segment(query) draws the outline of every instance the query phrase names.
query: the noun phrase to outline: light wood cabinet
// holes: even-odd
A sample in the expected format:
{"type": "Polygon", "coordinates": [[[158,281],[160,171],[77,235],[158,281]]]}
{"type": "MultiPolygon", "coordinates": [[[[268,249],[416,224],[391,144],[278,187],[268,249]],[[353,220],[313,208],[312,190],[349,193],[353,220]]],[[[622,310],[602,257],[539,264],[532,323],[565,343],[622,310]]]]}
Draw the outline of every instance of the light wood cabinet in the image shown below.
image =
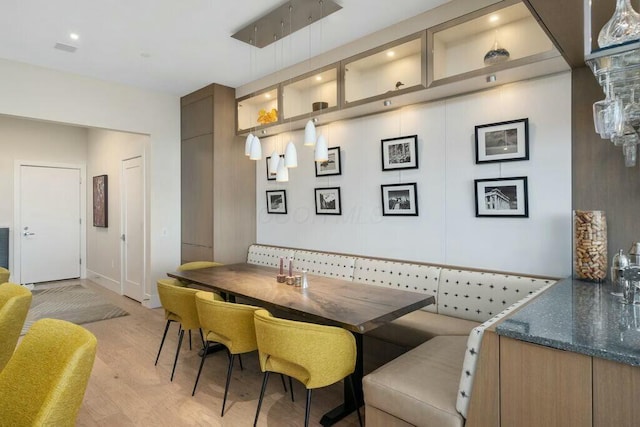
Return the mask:
{"type": "Polygon", "coordinates": [[[181,98],[181,243],[181,261],[211,260],[225,263],[244,262],[249,244],[255,243],[256,229],[255,182],[255,164],[244,155],[244,139],[235,135],[235,90],[221,85],[212,84],[181,98]]]}

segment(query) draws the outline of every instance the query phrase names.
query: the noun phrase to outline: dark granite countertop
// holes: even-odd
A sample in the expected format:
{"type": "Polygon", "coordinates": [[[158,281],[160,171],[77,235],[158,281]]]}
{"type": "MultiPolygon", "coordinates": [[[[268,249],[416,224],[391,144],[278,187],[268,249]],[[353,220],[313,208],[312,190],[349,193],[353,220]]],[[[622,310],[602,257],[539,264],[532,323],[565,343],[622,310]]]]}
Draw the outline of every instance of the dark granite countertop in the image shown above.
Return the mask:
{"type": "Polygon", "coordinates": [[[548,289],[528,304],[497,326],[496,331],[499,335],[563,350],[575,352],[640,367],[640,305],[628,305],[620,303],[620,297],[612,295],[612,287],[607,283],[600,284],[572,279],[565,279],[548,289]]]}

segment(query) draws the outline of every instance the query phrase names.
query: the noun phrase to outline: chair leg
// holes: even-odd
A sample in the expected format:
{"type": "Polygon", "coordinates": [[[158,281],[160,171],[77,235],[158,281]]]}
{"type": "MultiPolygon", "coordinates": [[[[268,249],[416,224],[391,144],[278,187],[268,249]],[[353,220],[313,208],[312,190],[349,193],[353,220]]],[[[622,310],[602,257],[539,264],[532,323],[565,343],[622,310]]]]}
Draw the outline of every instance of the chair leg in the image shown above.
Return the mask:
{"type": "Polygon", "coordinates": [[[199,328],[200,338],[201,336],[202,344],[203,348],[204,348],[206,344],[204,338],[203,333],[201,328],[199,328]]]}
{"type": "Polygon", "coordinates": [[[284,375],[282,374],[280,374],[280,375],[282,382],[285,393],[288,391],[287,388],[285,381],[284,375]]]}
{"type": "Polygon", "coordinates": [[[191,330],[187,331],[189,332],[189,349],[192,350],[192,335],[191,330]]]}
{"type": "Polygon", "coordinates": [[[289,385],[291,397],[291,401],[294,402],[294,393],[293,388],[292,379],[289,375],[289,385]]]}
{"type": "Polygon", "coordinates": [[[179,337],[179,340],[176,352],[176,354],[173,366],[171,377],[171,382],[173,379],[175,370],[180,350],[182,342],[184,335],[184,331],[185,330],[181,329],[179,337]]]}
{"type": "Polygon", "coordinates": [[[307,389],[307,393],[305,417],[305,424],[304,422],[305,427],[308,427],[309,421],[310,410],[311,398],[312,389],[307,389]]]}
{"type": "Polygon", "coordinates": [[[229,363],[226,381],[225,389],[222,408],[221,413],[221,417],[225,416],[224,415],[224,411],[226,403],[228,391],[229,386],[235,357],[235,354],[232,354],[229,363]]]}
{"type": "Polygon", "coordinates": [[[239,362],[241,371],[243,371],[243,365],[242,363],[241,354],[238,354],[239,362]]]}
{"type": "Polygon", "coordinates": [[[363,424],[356,395],[353,380],[353,375],[348,375],[347,378],[350,390],[351,390],[353,401],[355,402],[357,415],[358,417],[360,427],[363,427],[363,424]]]}
{"type": "Polygon", "coordinates": [[[171,321],[172,320],[167,320],[167,321],[164,332],[159,349],[157,355],[155,362],[155,365],[157,365],[160,354],[169,328],[171,321]]]}
{"type": "Polygon", "coordinates": [[[257,408],[253,426],[256,427],[264,395],[269,376],[270,371],[265,371],[264,373],[259,400],[257,408]]]}
{"type": "Polygon", "coordinates": [[[192,394],[192,396],[194,396],[201,372],[207,355],[209,344],[208,340],[205,344],[204,350],[201,358],[201,362],[193,389],[192,394]]]}

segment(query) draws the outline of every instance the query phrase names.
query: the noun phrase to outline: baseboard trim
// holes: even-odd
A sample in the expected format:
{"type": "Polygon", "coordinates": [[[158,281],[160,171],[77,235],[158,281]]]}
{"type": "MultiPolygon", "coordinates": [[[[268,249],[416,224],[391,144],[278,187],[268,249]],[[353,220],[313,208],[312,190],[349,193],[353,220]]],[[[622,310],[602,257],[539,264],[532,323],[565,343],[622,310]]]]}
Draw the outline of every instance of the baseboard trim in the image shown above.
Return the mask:
{"type": "Polygon", "coordinates": [[[98,273],[91,270],[87,269],[87,276],[86,278],[107,289],[120,295],[122,295],[122,291],[121,287],[120,282],[98,273]]]}

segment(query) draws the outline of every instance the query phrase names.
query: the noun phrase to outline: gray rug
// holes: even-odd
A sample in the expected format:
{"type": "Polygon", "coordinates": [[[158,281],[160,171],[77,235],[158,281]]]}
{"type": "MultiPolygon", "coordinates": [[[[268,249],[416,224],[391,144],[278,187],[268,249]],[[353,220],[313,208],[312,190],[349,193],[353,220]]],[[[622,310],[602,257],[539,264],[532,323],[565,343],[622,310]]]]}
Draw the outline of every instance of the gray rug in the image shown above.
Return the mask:
{"type": "Polygon", "coordinates": [[[43,318],[52,318],[69,321],[75,324],[82,324],[124,316],[129,314],[120,308],[105,301],[104,297],[78,284],[31,291],[33,295],[32,303],[21,334],[25,334],[32,324],[36,321],[43,318]]]}

